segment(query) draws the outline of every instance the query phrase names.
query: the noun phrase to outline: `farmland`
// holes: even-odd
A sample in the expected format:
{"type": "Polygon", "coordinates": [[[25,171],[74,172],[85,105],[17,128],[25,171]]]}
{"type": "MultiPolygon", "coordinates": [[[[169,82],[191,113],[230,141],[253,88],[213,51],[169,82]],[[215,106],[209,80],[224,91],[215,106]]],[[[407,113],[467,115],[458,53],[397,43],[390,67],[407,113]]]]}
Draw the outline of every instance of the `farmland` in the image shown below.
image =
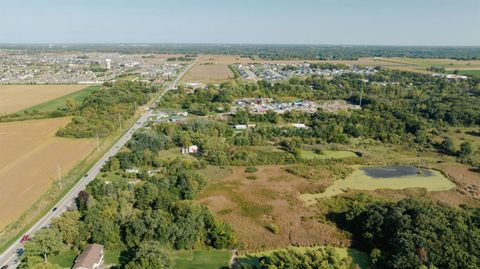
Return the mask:
{"type": "Polygon", "coordinates": [[[0,115],[3,114],[13,113],[25,109],[29,108],[35,105],[43,103],[71,93],[76,92],[87,87],[84,85],[0,85],[0,115]]]}
{"type": "Polygon", "coordinates": [[[4,228],[9,223],[15,220],[27,209],[31,206],[54,184],[61,184],[57,179],[58,166],[60,166],[62,175],[66,173],[80,161],[87,157],[94,148],[94,142],[90,140],[77,140],[61,138],[55,136],[56,131],[69,122],[70,118],[61,118],[32,121],[5,123],[0,124],[0,146],[2,150],[0,154],[0,183],[2,187],[0,191],[0,228],[4,228]]]}
{"type": "Polygon", "coordinates": [[[77,104],[81,104],[84,99],[93,92],[100,90],[101,86],[91,86],[81,90],[73,92],[45,102],[33,106],[25,109],[29,111],[48,112],[54,111],[58,109],[62,109],[66,107],[66,101],[69,99],[75,100],[77,104]]]}

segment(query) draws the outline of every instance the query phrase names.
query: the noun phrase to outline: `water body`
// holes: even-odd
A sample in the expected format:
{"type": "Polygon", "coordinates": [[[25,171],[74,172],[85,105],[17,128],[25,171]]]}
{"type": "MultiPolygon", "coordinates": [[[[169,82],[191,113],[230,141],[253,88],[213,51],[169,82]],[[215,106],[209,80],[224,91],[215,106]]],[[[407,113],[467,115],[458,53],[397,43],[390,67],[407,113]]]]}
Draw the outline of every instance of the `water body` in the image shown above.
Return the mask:
{"type": "Polygon", "coordinates": [[[432,176],[432,172],[426,169],[422,169],[414,166],[396,165],[390,166],[378,166],[364,167],[359,170],[364,171],[367,175],[373,178],[396,178],[406,176],[412,176],[419,175],[429,177],[427,176],[432,176]]]}

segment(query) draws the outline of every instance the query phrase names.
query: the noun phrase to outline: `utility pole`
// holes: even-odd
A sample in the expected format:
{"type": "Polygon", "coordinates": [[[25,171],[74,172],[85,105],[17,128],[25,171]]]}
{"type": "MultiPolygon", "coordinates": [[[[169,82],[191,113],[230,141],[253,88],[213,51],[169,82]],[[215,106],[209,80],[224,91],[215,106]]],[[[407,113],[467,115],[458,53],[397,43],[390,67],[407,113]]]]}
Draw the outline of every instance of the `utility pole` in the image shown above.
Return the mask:
{"type": "Polygon", "coordinates": [[[363,86],[362,84],[360,96],[359,106],[361,107],[362,103],[363,93],[363,86]]]}
{"type": "Polygon", "coordinates": [[[119,123],[120,131],[122,128],[122,123],[121,116],[122,115],[118,114],[119,123]]]}
{"type": "Polygon", "coordinates": [[[98,130],[97,128],[96,135],[96,149],[98,152],[99,148],[99,137],[98,130]]]}
{"type": "Polygon", "coordinates": [[[58,162],[57,169],[58,183],[60,188],[62,188],[61,177],[61,168],[59,163],[58,162]]]}

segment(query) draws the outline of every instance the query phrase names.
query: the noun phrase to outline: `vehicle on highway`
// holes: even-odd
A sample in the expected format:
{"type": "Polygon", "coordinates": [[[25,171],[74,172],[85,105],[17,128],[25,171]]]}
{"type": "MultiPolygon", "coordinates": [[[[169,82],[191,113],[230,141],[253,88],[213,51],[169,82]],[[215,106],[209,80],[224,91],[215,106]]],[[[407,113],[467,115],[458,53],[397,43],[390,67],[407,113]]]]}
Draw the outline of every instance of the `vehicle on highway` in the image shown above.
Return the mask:
{"type": "Polygon", "coordinates": [[[88,173],[86,174],[85,175],[84,177],[88,177],[88,173]]]}
{"type": "Polygon", "coordinates": [[[29,237],[29,236],[30,235],[26,234],[21,238],[20,243],[24,243],[24,242],[28,241],[29,237]]]}
{"type": "Polygon", "coordinates": [[[55,212],[57,209],[57,207],[54,207],[52,210],[52,212],[55,212]]]}
{"type": "Polygon", "coordinates": [[[5,265],[0,268],[1,269],[7,269],[8,267],[8,265],[5,265]]]}

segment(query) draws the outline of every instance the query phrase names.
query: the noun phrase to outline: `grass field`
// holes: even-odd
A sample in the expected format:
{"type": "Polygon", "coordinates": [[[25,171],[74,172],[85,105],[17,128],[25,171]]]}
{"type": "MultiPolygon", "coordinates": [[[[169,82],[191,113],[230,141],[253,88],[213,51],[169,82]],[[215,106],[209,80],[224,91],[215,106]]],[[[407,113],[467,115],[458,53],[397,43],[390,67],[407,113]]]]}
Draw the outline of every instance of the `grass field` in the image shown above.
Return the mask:
{"type": "Polygon", "coordinates": [[[301,195],[300,198],[308,204],[315,204],[317,198],[326,198],[341,194],[350,189],[353,190],[369,190],[386,189],[399,190],[411,188],[424,188],[428,191],[446,191],[455,188],[456,185],[439,172],[434,170],[431,171],[432,175],[429,176],[423,175],[402,176],[394,178],[374,178],[369,176],[363,171],[357,168],[353,173],[343,180],[337,180],[322,193],[306,193],[301,195]]]}
{"type": "Polygon", "coordinates": [[[230,259],[232,255],[231,251],[227,250],[181,250],[177,251],[173,251],[171,254],[175,262],[174,269],[218,269],[226,267],[229,268],[230,259]]]}
{"type": "Polygon", "coordinates": [[[0,85],[0,114],[7,114],[16,112],[48,101],[80,90],[85,88],[85,85],[0,85]]]}
{"type": "Polygon", "coordinates": [[[66,173],[78,163],[91,153],[95,144],[93,140],[78,140],[55,137],[56,130],[70,122],[68,117],[58,119],[52,119],[5,123],[0,124],[0,187],[0,230],[17,218],[36,201],[53,183],[60,184],[57,181],[59,165],[62,175],[66,173]]]}
{"type": "Polygon", "coordinates": [[[57,264],[63,268],[71,268],[74,263],[76,256],[77,258],[77,254],[75,251],[71,250],[67,250],[67,251],[60,252],[59,254],[49,256],[48,261],[53,264],[57,264]]]}
{"type": "Polygon", "coordinates": [[[41,112],[49,112],[54,111],[60,108],[66,108],[66,99],[71,99],[75,100],[80,105],[86,97],[92,93],[101,89],[101,86],[91,86],[81,90],[59,97],[37,105],[30,107],[24,110],[32,111],[35,110],[41,112]]]}
{"type": "MultiPolygon", "coordinates": [[[[358,250],[350,248],[341,248],[335,247],[334,249],[341,259],[350,258],[354,264],[359,266],[362,269],[367,269],[370,264],[370,260],[367,254],[358,250]]],[[[259,252],[257,253],[244,255],[239,257],[240,262],[247,264],[254,265],[258,266],[259,264],[258,259],[263,256],[269,255],[276,250],[270,250],[272,251],[259,252]]],[[[288,247],[301,252],[305,252],[309,249],[313,249],[315,248],[299,247],[288,247]]]]}
{"type": "Polygon", "coordinates": [[[344,158],[359,157],[354,152],[348,151],[336,151],[326,150],[321,153],[323,154],[319,154],[309,150],[302,150],[301,153],[302,158],[307,160],[314,159],[340,159],[344,158]]]}
{"type": "Polygon", "coordinates": [[[313,245],[330,244],[342,247],[348,243],[344,236],[333,226],[310,219],[315,213],[296,197],[309,190],[321,191],[328,186],[329,181],[313,181],[286,172],[284,166],[274,165],[268,166],[256,166],[257,172],[247,173],[245,167],[219,167],[209,166],[200,172],[209,177],[209,183],[199,196],[199,201],[208,206],[217,217],[223,221],[230,223],[236,231],[239,240],[244,249],[255,251],[287,247],[291,245],[309,246],[313,245]],[[275,235],[266,227],[272,224],[278,227],[279,232],[275,235]]]}

